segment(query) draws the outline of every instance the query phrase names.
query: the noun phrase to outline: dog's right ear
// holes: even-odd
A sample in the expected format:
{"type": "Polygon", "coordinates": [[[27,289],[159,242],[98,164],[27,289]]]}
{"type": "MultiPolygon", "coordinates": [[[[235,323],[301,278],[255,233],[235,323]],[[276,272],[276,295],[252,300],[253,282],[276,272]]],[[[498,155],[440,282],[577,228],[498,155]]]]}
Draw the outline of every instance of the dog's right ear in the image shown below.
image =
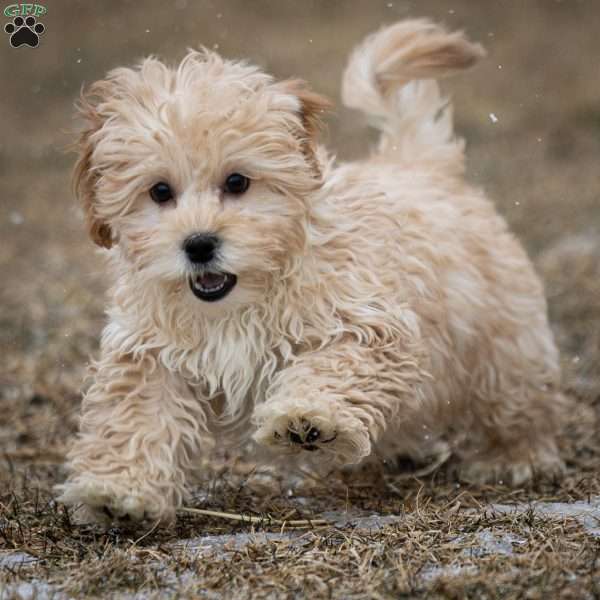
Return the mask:
{"type": "Polygon", "coordinates": [[[107,82],[97,82],[91,86],[87,92],[82,92],[79,101],[76,105],[76,109],[85,122],[85,128],[81,131],[76,146],[78,157],[73,174],[73,187],[76,195],[82,206],[88,231],[93,241],[99,246],[109,249],[113,244],[113,233],[109,224],[100,217],[97,211],[96,185],[100,174],[93,168],[92,157],[94,150],[96,134],[100,131],[105,121],[98,109],[98,99],[106,89],[107,82]]]}

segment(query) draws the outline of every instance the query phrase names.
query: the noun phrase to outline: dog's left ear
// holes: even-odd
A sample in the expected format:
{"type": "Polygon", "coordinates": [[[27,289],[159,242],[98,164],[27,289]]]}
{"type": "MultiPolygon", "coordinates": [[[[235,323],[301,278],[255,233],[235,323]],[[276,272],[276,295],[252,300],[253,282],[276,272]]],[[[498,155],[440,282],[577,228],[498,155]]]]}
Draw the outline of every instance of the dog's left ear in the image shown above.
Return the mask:
{"type": "Polygon", "coordinates": [[[326,97],[312,91],[304,81],[299,79],[281,81],[278,85],[286,93],[295,96],[299,102],[299,109],[298,113],[301,121],[302,129],[300,133],[303,150],[310,165],[316,170],[316,174],[320,177],[320,170],[316,156],[316,151],[319,133],[323,128],[323,118],[325,114],[333,108],[333,103],[326,97]]]}

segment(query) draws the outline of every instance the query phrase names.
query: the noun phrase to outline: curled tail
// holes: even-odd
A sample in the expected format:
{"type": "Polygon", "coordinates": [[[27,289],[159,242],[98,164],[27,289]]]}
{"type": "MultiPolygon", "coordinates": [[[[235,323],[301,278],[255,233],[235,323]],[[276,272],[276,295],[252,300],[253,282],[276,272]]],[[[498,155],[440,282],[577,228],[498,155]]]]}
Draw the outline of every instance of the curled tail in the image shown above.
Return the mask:
{"type": "Polygon", "coordinates": [[[360,110],[368,115],[372,125],[381,131],[378,153],[398,162],[434,161],[451,172],[462,172],[464,168],[463,142],[453,136],[452,105],[441,95],[436,79],[450,75],[473,65],[486,54],[481,45],[469,42],[461,32],[449,33],[441,27],[426,20],[410,20],[397,23],[369,36],[353,51],[344,74],[342,86],[342,100],[346,106],[360,110]]]}

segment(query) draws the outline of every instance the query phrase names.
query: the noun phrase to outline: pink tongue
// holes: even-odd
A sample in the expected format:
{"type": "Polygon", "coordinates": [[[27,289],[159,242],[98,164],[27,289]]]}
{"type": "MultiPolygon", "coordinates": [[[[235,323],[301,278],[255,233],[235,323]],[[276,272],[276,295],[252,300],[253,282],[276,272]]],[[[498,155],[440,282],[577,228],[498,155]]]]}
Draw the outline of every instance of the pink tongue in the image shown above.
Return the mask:
{"type": "Polygon", "coordinates": [[[225,279],[225,275],[220,273],[213,273],[209,272],[199,276],[198,280],[202,287],[207,288],[217,287],[223,283],[225,279]]]}

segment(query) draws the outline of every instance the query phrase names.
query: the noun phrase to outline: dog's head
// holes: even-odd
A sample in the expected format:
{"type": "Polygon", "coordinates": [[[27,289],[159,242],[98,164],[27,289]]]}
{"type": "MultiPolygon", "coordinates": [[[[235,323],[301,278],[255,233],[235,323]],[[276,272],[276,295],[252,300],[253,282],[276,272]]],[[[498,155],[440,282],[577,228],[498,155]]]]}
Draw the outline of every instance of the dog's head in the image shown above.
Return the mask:
{"type": "Polygon", "coordinates": [[[87,123],[79,142],[79,154],[74,180],[92,239],[102,247],[120,246],[120,258],[148,285],[162,285],[171,292],[190,295],[200,305],[229,307],[259,300],[289,271],[291,262],[304,250],[309,199],[320,184],[321,174],[315,152],[315,139],[321,114],[328,106],[327,100],[309,91],[301,81],[278,81],[245,64],[226,61],[210,51],[190,52],[175,70],[150,57],[135,69],[119,68],[84,92],[78,109],[87,123]]]}

